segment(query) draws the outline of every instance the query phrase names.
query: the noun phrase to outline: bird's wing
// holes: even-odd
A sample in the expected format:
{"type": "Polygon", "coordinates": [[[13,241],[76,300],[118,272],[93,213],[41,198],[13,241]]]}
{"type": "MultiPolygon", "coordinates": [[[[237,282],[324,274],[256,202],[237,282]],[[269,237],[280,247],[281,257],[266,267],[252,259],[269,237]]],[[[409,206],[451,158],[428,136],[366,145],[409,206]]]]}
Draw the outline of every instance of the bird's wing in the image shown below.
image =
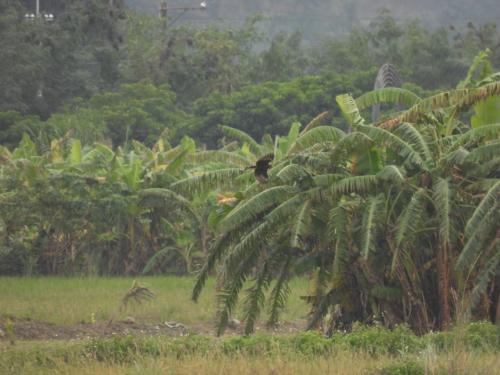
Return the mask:
{"type": "Polygon", "coordinates": [[[256,161],[256,168],[268,168],[270,163],[272,162],[274,158],[274,154],[267,154],[256,161]]]}
{"type": "Polygon", "coordinates": [[[256,179],[261,183],[267,182],[268,178],[268,174],[267,172],[270,167],[270,163],[272,162],[274,158],[274,154],[269,154],[262,157],[258,160],[257,160],[254,174],[255,174],[256,179]]]}

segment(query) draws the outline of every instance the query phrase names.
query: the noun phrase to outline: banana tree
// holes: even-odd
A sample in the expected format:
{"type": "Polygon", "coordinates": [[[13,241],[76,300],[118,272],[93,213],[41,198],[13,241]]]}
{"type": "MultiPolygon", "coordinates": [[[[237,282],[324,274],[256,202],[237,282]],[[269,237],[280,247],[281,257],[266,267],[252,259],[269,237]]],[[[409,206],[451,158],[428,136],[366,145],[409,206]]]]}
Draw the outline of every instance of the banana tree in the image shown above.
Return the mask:
{"type": "MultiPolygon", "coordinates": [[[[332,328],[358,320],[368,320],[375,316],[389,325],[404,321],[420,332],[433,328],[449,326],[452,315],[457,316],[459,303],[452,303],[452,299],[464,301],[464,293],[484,296],[486,286],[491,284],[498,269],[498,227],[493,224],[498,219],[497,186],[499,124],[471,129],[457,117],[464,109],[498,93],[500,86],[491,83],[472,89],[461,89],[422,100],[404,89],[392,88],[378,90],[355,100],[347,94],[336,99],[351,129],[349,134],[330,126],[309,126],[287,148],[285,155],[274,163],[268,183],[250,185],[218,224],[218,233],[193,290],[193,299],[197,299],[209,273],[219,265],[217,329],[219,334],[223,332],[245,282],[254,279],[245,299],[246,333],[251,332],[265,302],[266,290],[271,289],[269,296],[269,324],[275,324],[288,294],[287,284],[297,264],[308,264],[312,281],[312,292],[304,298],[312,304],[310,327],[314,327],[330,312],[332,328]],[[366,124],[359,109],[390,100],[406,104],[411,108],[375,124],[366,124]],[[457,273],[462,273],[461,267],[467,267],[467,281],[457,273]]],[[[182,183],[186,189],[196,189],[208,182],[211,187],[218,186],[228,189],[230,177],[242,178],[235,172],[212,179],[186,179],[182,183]]]]}
{"type": "Polygon", "coordinates": [[[193,142],[188,140],[176,147],[170,147],[163,137],[151,150],[135,142],[131,150],[113,150],[102,143],[82,148],[81,143],[68,135],[60,139],[53,140],[48,151],[40,153],[27,135],[12,153],[2,148],[2,157],[0,189],[2,213],[7,248],[14,248],[16,239],[23,238],[23,247],[35,261],[33,268],[42,273],[68,273],[131,274],[140,272],[151,257],[173,239],[163,232],[162,219],[193,223],[189,227],[198,228],[199,221],[195,215],[188,215],[191,203],[166,188],[182,174],[182,166],[187,155],[193,151],[193,142]]]}

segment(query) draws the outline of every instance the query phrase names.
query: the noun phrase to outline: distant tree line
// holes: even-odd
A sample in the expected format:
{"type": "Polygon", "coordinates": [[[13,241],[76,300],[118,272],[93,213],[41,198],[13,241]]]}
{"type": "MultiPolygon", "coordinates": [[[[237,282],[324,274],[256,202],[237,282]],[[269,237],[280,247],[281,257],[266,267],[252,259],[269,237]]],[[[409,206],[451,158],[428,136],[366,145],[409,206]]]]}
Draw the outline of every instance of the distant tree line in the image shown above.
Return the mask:
{"type": "Polygon", "coordinates": [[[356,28],[344,37],[325,37],[312,44],[305,44],[300,33],[280,34],[268,39],[259,30],[260,16],[250,19],[240,28],[220,28],[216,26],[197,28],[185,26],[163,30],[162,21],[155,17],[132,12],[120,1],[45,1],[44,10],[55,13],[54,22],[24,19],[34,5],[26,1],[7,0],[0,5],[0,28],[2,59],[0,66],[0,143],[11,147],[19,142],[23,131],[47,139],[63,134],[70,126],[87,135],[80,135],[82,142],[109,139],[115,146],[133,138],[150,144],[167,126],[176,140],[187,134],[213,148],[219,141],[218,125],[227,125],[246,131],[259,140],[265,133],[280,134],[294,121],[307,122],[319,113],[330,109],[333,98],[341,92],[361,93],[371,87],[375,70],[387,61],[396,66],[406,86],[421,93],[454,86],[463,76],[476,53],[489,47],[493,67],[500,66],[500,35],[493,24],[477,26],[471,24],[463,30],[442,28],[430,31],[416,20],[402,25],[384,10],[365,28],[356,28]]]}

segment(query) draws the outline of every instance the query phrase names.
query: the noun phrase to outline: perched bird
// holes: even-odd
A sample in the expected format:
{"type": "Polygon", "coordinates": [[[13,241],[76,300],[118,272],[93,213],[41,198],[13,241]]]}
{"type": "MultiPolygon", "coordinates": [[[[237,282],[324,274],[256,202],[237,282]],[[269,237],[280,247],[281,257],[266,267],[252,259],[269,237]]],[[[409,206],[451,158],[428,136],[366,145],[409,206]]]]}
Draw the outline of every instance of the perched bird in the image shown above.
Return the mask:
{"type": "Polygon", "coordinates": [[[267,172],[270,167],[272,162],[274,158],[274,154],[267,154],[256,161],[255,165],[248,167],[244,169],[254,169],[254,173],[256,180],[260,183],[266,183],[268,180],[268,176],[267,172]]]}

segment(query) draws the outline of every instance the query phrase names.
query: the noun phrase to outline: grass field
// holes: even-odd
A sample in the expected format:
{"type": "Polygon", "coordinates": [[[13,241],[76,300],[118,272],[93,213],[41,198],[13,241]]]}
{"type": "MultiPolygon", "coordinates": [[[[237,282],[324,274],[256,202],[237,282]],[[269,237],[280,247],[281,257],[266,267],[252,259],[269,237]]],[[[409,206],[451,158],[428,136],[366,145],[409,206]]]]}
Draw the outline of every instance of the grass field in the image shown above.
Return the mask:
{"type": "MultiPolygon", "coordinates": [[[[105,322],[112,318],[118,320],[131,315],[139,322],[152,323],[175,321],[187,324],[212,322],[214,315],[214,280],[209,280],[205,289],[198,303],[191,302],[190,297],[194,279],[187,277],[142,277],[136,279],[156,293],[156,298],[138,305],[131,306],[124,311],[119,309],[121,300],[132,284],[134,279],[123,278],[23,278],[0,277],[0,315],[12,316],[64,325],[70,325],[78,323],[105,322]]],[[[286,321],[302,320],[307,314],[308,306],[298,297],[307,293],[307,281],[303,279],[296,279],[291,282],[292,293],[282,318],[286,321]]]]}
{"type": "MultiPolygon", "coordinates": [[[[214,281],[210,280],[200,301],[196,304],[189,300],[193,279],[174,277],[148,277],[136,279],[156,293],[156,299],[119,311],[121,299],[132,285],[134,279],[124,278],[14,278],[2,277],[0,281],[0,374],[84,374],[187,374],[236,374],[241,375],[324,374],[415,375],[475,374],[494,375],[500,373],[500,327],[485,323],[472,324],[457,328],[448,333],[439,333],[418,337],[403,326],[391,331],[378,327],[359,327],[349,334],[336,333],[331,339],[314,332],[298,333],[299,324],[291,333],[262,332],[250,337],[237,336],[235,331],[219,339],[210,335],[214,313],[214,281]],[[167,321],[181,322],[189,326],[203,325],[206,330],[193,330],[201,334],[190,335],[152,334],[146,331],[99,332],[111,318],[118,322],[128,316],[149,327],[167,321]],[[49,328],[82,326],[96,328],[91,334],[80,337],[68,336],[44,340],[33,338],[28,339],[16,336],[16,329],[24,323],[36,332],[44,327],[40,322],[50,322],[49,328]]],[[[288,306],[283,316],[285,322],[304,321],[309,307],[298,297],[307,293],[307,280],[296,279],[291,282],[292,291],[288,306]]]]}

